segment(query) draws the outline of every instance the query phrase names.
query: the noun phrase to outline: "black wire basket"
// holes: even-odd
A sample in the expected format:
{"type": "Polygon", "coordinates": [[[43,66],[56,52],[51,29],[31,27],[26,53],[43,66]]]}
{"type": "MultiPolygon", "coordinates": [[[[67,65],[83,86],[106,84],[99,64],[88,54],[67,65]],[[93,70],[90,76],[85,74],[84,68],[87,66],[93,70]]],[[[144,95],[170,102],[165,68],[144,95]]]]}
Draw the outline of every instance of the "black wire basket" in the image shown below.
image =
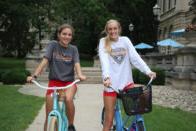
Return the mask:
{"type": "Polygon", "coordinates": [[[119,94],[121,99],[122,99],[123,106],[126,114],[130,116],[131,115],[142,114],[147,113],[152,111],[152,89],[150,85],[148,87],[144,86],[131,88],[125,91],[121,91],[119,94]]]}

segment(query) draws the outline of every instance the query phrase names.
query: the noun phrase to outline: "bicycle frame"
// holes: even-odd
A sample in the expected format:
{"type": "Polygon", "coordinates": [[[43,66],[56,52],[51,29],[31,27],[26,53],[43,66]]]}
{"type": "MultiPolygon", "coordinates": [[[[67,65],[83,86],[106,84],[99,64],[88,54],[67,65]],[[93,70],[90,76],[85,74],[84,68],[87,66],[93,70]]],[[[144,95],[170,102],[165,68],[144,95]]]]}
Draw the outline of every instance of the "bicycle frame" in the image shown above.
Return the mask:
{"type": "MultiPolygon", "coordinates": [[[[48,118],[48,124],[50,123],[53,116],[55,116],[56,117],[59,124],[58,123],[58,127],[59,131],[67,131],[68,127],[68,123],[67,116],[65,114],[65,110],[66,108],[64,102],[60,101],[58,101],[58,94],[56,90],[55,89],[52,95],[53,95],[53,110],[49,113],[48,118]]],[[[48,127],[49,129],[49,126],[48,127]]]]}
{"type": "Polygon", "coordinates": [[[62,89],[70,88],[71,87],[76,83],[80,81],[79,79],[76,80],[67,86],[63,87],[47,87],[40,84],[37,81],[33,80],[31,81],[39,87],[45,89],[51,89],[55,91],[52,93],[53,99],[53,108],[51,112],[49,113],[48,118],[48,123],[47,121],[48,125],[47,130],[49,130],[50,126],[49,124],[51,123],[53,117],[57,118],[58,126],[58,131],[67,131],[68,129],[68,121],[67,117],[65,113],[66,109],[65,103],[63,101],[59,101],[58,98],[58,94],[57,90],[62,89]]]}

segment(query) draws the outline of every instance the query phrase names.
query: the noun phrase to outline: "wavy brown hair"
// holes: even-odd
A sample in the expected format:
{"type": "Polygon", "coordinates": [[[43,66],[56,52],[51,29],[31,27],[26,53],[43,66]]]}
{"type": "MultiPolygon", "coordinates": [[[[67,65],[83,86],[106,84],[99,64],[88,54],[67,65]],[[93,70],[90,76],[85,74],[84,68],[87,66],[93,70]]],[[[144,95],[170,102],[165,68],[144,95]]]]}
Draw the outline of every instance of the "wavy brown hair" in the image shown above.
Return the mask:
{"type": "Polygon", "coordinates": [[[72,31],[72,38],[74,34],[74,29],[71,25],[66,23],[67,24],[63,24],[59,26],[56,32],[56,36],[58,41],[58,36],[59,36],[63,29],[68,28],[72,31]]]}

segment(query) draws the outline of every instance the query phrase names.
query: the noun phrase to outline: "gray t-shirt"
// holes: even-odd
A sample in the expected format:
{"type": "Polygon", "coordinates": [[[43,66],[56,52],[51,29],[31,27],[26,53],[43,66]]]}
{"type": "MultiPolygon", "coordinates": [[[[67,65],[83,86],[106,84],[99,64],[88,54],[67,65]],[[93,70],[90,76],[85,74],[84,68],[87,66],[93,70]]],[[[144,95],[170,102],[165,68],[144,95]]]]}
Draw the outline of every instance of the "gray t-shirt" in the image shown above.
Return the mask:
{"type": "Polygon", "coordinates": [[[67,48],[66,48],[62,46],[56,41],[51,41],[48,46],[45,54],[44,57],[48,59],[49,63],[49,80],[53,80],[68,81],[73,81],[74,79],[74,67],[75,63],[79,63],[79,55],[78,50],[76,46],[72,45],[69,44],[67,48]]]}

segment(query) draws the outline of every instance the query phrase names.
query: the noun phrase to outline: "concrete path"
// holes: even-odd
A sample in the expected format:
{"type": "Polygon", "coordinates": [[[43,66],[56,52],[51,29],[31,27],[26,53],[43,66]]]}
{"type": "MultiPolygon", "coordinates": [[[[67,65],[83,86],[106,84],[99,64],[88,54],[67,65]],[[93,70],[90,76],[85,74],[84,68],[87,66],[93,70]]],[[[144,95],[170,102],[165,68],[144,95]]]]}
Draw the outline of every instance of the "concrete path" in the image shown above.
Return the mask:
{"type": "MultiPolygon", "coordinates": [[[[76,129],[79,131],[101,131],[102,127],[100,117],[101,119],[102,101],[102,87],[104,87],[100,84],[79,84],[78,87],[78,91],[75,98],[74,103],[75,101],[76,111],[75,121],[76,129]]],[[[43,105],[43,106],[39,112],[38,117],[37,115],[35,119],[33,122],[26,131],[43,131],[43,125],[45,117],[45,105],[43,105]]],[[[29,85],[24,85],[24,87],[19,90],[19,92],[31,95],[34,95],[44,97],[45,91],[42,89],[36,88],[34,85],[30,84],[32,85],[27,84],[29,85]]]]}

